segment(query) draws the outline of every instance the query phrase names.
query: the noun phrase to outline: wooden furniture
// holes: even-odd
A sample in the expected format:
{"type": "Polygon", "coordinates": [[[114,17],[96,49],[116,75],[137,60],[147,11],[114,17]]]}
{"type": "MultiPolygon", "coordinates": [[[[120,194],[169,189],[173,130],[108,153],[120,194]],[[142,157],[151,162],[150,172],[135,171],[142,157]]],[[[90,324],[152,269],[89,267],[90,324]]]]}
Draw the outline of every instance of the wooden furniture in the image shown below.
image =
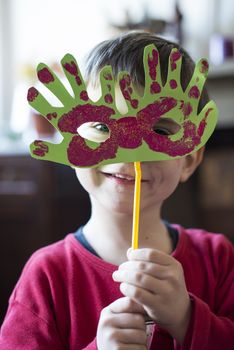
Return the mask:
{"type": "Polygon", "coordinates": [[[28,156],[20,155],[18,156],[0,156],[0,233],[1,237],[0,252],[0,278],[1,282],[0,313],[0,324],[6,311],[8,298],[18,279],[24,265],[32,253],[41,247],[49,244],[63,238],[68,232],[74,232],[83,222],[83,225],[89,216],[90,208],[88,196],[79,184],[75,176],[75,172],[68,167],[42,161],[37,161],[28,156]]]}

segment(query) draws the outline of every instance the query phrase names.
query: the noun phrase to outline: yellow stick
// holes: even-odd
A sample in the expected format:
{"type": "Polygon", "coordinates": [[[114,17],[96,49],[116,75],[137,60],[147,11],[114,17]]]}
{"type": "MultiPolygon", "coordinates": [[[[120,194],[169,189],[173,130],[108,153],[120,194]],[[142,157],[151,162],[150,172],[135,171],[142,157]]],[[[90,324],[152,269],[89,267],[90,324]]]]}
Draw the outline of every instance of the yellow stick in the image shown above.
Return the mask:
{"type": "Polygon", "coordinates": [[[132,236],[132,248],[134,249],[138,249],[138,239],[139,225],[140,205],[141,182],[141,166],[140,162],[134,162],[135,174],[135,180],[134,199],[133,217],[132,236]]]}

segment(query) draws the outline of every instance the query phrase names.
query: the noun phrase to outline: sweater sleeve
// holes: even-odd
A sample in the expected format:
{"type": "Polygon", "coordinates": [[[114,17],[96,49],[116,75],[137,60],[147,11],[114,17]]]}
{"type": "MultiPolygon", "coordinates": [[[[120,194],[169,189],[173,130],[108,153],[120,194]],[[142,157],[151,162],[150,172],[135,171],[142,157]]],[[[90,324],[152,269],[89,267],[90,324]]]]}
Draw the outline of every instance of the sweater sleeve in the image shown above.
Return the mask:
{"type": "Polygon", "coordinates": [[[219,350],[223,348],[226,350],[232,350],[234,343],[234,321],[226,317],[219,317],[212,312],[207,304],[203,301],[195,296],[189,295],[192,299],[193,307],[193,313],[183,346],[182,347],[183,350],[207,350],[205,349],[219,350]]]}
{"type": "MultiPolygon", "coordinates": [[[[217,276],[215,288],[215,302],[212,311],[208,304],[196,296],[190,293],[193,308],[192,315],[185,339],[182,348],[184,350],[204,350],[208,349],[217,350],[223,349],[228,350],[232,350],[234,347],[234,268],[234,254],[232,245],[225,239],[221,238],[221,244],[217,245],[220,247],[215,252],[215,263],[213,260],[213,266],[217,276]]],[[[220,240],[218,236],[216,240],[220,240]]]]}
{"type": "Polygon", "coordinates": [[[55,328],[37,315],[31,310],[26,306],[14,300],[10,305],[3,324],[1,329],[0,338],[0,350],[63,350],[65,349],[63,345],[55,328]]]}
{"type": "Polygon", "coordinates": [[[81,350],[98,350],[96,340],[96,336],[93,341],[83,349],[81,350]]]}
{"type": "MultiPolygon", "coordinates": [[[[13,302],[10,306],[0,333],[0,350],[68,350],[68,347],[63,344],[55,328],[37,315],[26,306],[18,302],[13,302]]],[[[91,343],[81,350],[97,350],[96,341],[96,337],[91,343]]]]}

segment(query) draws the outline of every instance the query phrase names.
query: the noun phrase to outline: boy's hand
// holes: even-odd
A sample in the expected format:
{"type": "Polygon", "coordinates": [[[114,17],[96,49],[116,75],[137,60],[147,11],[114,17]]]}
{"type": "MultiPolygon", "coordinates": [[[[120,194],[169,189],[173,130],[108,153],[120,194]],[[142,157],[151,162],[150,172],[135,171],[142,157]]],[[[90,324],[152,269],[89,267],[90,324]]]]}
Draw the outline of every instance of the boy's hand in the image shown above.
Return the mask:
{"type": "Polygon", "coordinates": [[[122,293],[143,306],[149,317],[166,330],[181,344],[184,339],[190,318],[191,310],[191,302],[186,288],[182,266],[174,257],[155,249],[143,248],[145,249],[128,250],[128,261],[120,265],[118,270],[113,273],[113,279],[118,282],[123,282],[119,285],[122,293]]]}
{"type": "Polygon", "coordinates": [[[146,350],[146,344],[147,340],[146,333],[146,328],[144,314],[145,316],[145,311],[143,307],[127,297],[118,299],[103,309],[100,316],[97,332],[97,346],[98,350],[108,350],[112,349],[125,350],[146,350]]]}

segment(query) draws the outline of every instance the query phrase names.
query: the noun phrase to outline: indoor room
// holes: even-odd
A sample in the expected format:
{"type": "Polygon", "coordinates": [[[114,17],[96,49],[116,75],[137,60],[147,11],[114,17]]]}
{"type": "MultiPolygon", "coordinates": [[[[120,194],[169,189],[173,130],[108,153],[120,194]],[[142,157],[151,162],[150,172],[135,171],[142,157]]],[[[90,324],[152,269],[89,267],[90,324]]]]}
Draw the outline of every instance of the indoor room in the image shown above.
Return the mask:
{"type": "MultiPolygon", "coordinates": [[[[30,146],[36,139],[59,145],[64,137],[53,124],[53,114],[46,118],[29,105],[27,98],[29,88],[34,87],[54,106],[59,107],[62,103],[39,80],[37,74],[37,65],[42,62],[49,66],[70,92],[70,87],[61,63],[62,58],[68,53],[76,58],[82,74],[85,70],[88,54],[98,43],[124,34],[129,31],[145,31],[182,46],[196,63],[200,58],[206,58],[209,63],[209,70],[206,86],[210,99],[215,101],[218,109],[218,121],[214,131],[205,146],[204,158],[199,167],[187,181],[180,183],[174,192],[163,204],[161,213],[162,219],[170,223],[178,223],[186,228],[201,228],[216,235],[222,233],[230,243],[234,243],[234,8],[232,0],[155,0],[88,0],[84,1],[74,0],[0,0],[0,231],[1,235],[0,254],[0,278],[1,282],[0,319],[2,323],[8,309],[8,301],[25,265],[35,251],[64,239],[68,234],[72,234],[85,225],[93,211],[90,204],[89,196],[77,179],[74,167],[54,161],[43,161],[33,158],[30,153],[30,146]]],[[[39,144],[40,152],[44,152],[39,144]]],[[[99,243],[105,245],[104,241],[99,243]]]]}

